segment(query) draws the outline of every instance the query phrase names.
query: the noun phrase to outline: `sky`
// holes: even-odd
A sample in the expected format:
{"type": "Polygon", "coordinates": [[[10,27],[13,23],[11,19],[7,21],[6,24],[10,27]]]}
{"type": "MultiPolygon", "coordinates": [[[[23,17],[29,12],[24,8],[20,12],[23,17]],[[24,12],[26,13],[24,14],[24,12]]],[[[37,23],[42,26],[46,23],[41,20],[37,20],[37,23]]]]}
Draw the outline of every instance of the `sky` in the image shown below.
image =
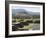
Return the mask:
{"type": "Polygon", "coordinates": [[[26,7],[14,6],[16,7],[12,6],[12,9],[23,9],[29,11],[36,12],[40,12],[40,7],[26,7]]]}
{"type": "MultiPolygon", "coordinates": [[[[23,9],[27,11],[28,14],[39,15],[40,13],[40,7],[29,7],[17,6],[12,6],[13,12],[15,12],[16,9],[23,9]]],[[[21,11],[22,10],[20,10],[20,11],[21,11]]],[[[15,14],[16,13],[14,13],[14,14],[15,14]]]]}

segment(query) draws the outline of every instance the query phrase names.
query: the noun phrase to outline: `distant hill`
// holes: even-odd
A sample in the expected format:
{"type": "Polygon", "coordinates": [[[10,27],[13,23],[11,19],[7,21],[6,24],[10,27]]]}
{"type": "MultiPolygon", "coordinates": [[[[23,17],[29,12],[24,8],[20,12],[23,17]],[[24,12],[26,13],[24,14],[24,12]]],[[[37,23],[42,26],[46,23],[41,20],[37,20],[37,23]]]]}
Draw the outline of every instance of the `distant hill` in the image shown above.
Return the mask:
{"type": "Polygon", "coordinates": [[[12,15],[15,16],[18,14],[26,14],[30,16],[31,15],[40,15],[40,13],[38,12],[33,12],[22,9],[12,9],[12,15]]]}
{"type": "Polygon", "coordinates": [[[28,14],[34,16],[35,15],[39,16],[40,14],[40,12],[33,12],[27,11],[28,14]]]}
{"type": "Polygon", "coordinates": [[[12,15],[14,16],[19,13],[19,14],[23,13],[21,14],[27,14],[26,10],[22,9],[12,9],[12,15]]]}

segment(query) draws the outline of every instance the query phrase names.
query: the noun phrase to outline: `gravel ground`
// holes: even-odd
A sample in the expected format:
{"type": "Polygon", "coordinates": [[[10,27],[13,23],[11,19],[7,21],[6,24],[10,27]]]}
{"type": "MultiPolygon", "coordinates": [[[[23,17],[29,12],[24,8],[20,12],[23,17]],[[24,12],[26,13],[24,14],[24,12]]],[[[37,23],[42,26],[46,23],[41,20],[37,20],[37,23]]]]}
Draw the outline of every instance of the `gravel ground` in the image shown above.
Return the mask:
{"type": "Polygon", "coordinates": [[[32,30],[40,30],[40,24],[35,24],[32,26],[32,30]]]}

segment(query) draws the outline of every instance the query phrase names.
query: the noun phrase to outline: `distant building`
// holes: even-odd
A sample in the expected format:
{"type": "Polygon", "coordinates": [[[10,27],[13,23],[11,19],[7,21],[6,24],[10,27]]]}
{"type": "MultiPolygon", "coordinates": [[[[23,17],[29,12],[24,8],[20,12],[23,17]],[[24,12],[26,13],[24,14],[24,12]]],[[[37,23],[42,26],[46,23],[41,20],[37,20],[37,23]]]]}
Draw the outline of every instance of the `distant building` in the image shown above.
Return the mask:
{"type": "Polygon", "coordinates": [[[28,14],[26,10],[22,9],[15,9],[14,8],[13,13],[16,18],[31,18],[32,16],[28,14]]]}
{"type": "Polygon", "coordinates": [[[16,14],[16,17],[19,18],[31,18],[32,16],[27,14],[21,13],[16,14]]]}

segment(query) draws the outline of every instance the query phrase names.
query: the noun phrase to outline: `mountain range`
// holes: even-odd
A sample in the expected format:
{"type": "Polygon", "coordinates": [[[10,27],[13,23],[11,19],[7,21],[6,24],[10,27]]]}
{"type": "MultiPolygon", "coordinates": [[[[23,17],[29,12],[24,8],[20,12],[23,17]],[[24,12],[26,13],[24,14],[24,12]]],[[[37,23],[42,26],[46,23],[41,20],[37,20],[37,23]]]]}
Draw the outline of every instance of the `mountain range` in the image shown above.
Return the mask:
{"type": "Polygon", "coordinates": [[[34,12],[23,9],[12,9],[12,15],[15,16],[17,15],[15,14],[19,14],[17,13],[22,14],[33,15],[40,15],[40,12],[34,12]]]}

